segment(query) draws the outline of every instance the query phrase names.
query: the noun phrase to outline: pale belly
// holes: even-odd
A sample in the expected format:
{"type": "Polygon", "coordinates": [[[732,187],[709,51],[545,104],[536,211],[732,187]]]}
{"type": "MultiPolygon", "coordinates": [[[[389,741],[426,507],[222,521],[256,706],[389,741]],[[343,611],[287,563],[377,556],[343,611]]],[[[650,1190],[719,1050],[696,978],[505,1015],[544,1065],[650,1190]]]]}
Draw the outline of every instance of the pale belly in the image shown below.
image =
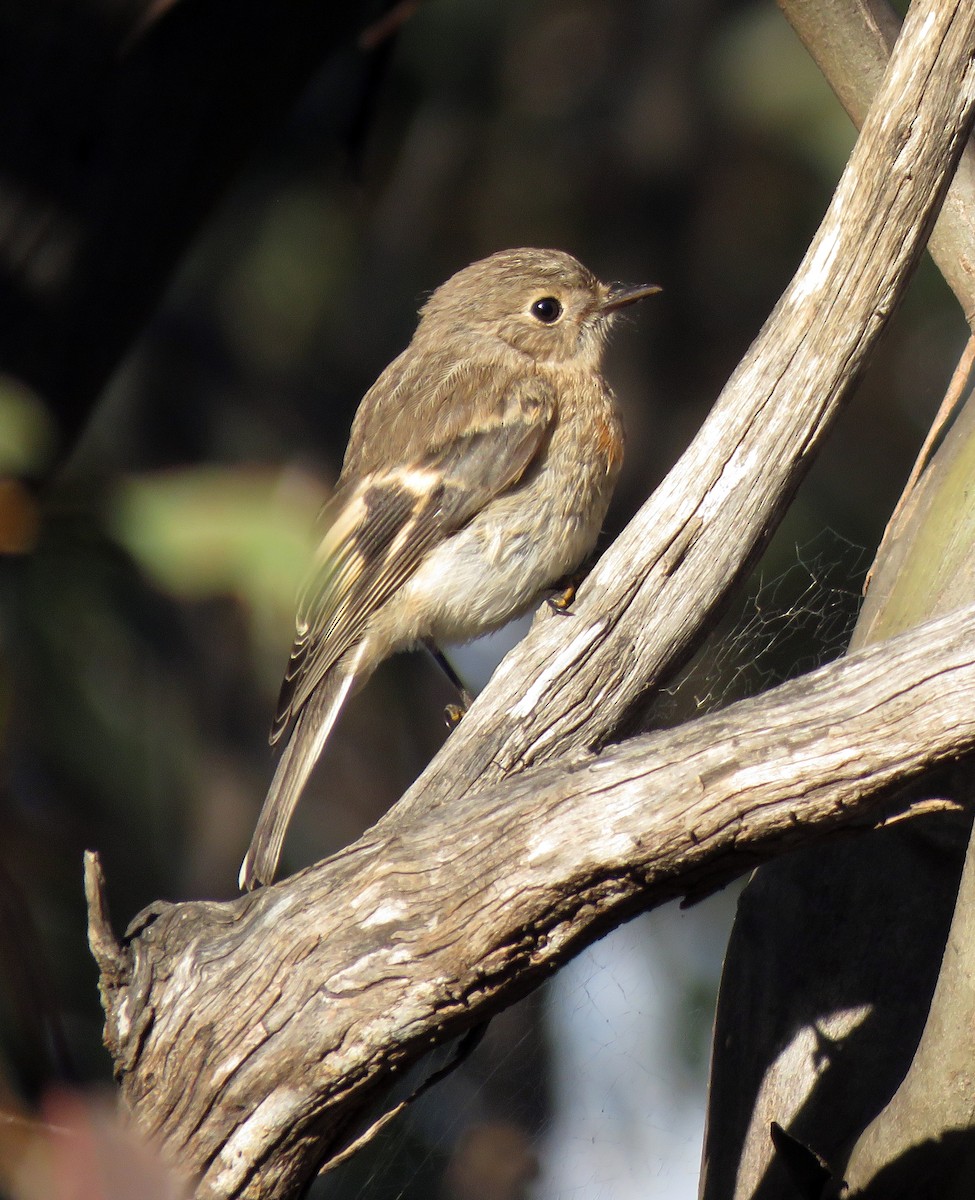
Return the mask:
{"type": "Polygon", "coordinates": [[[464,642],[495,630],[531,608],[548,588],[581,565],[594,548],[604,520],[619,469],[619,425],[611,395],[607,394],[605,410],[594,430],[591,419],[584,430],[591,450],[580,455],[580,430],[569,425],[555,431],[543,467],[515,489],[494,500],[465,527],[436,548],[377,616],[370,632],[392,650],[425,638],[444,643],[464,642]],[[612,453],[598,453],[598,438],[608,430],[616,437],[612,453]]]}
{"type": "Polygon", "coordinates": [[[594,546],[604,514],[590,510],[585,519],[560,519],[556,527],[539,512],[530,519],[518,512],[519,521],[502,523],[496,511],[483,520],[478,519],[433,552],[401,592],[402,601],[429,613],[429,637],[442,642],[464,642],[500,627],[529,609],[544,590],[578,567],[594,546]]]}

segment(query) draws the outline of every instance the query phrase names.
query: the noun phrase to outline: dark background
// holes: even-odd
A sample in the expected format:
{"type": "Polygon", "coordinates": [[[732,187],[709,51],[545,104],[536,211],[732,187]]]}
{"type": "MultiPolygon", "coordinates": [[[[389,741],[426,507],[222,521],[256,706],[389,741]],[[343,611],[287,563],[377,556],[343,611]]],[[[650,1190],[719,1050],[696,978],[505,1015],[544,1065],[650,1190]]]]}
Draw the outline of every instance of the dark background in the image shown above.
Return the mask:
{"type": "MultiPolygon", "coordinates": [[[[367,50],[351,40],[327,61],[287,120],[262,141],[183,257],[161,304],[109,385],[80,439],[72,440],[14,374],[0,375],[0,471],[10,476],[54,473],[25,503],[28,552],[0,558],[0,691],[4,747],[0,812],[0,1091],[33,1104],[56,1079],[107,1080],[94,967],[86,951],[80,853],[99,849],[119,925],[155,898],[229,897],[272,767],[266,735],[293,628],[293,601],[317,509],[334,480],[357,399],[410,337],[423,296],[461,265],[503,247],[535,245],[567,248],[605,279],[660,282],[665,290],[617,327],[606,370],[626,409],[627,459],[606,537],[619,530],[685,446],[795,269],[828,201],[855,135],[775,6],[712,0],[425,1],[397,32],[367,50]]],[[[601,1167],[580,1156],[570,1194],[628,1196],[627,1172],[657,1160],[628,1125],[664,1121],[638,1103],[700,1111],[711,1006],[730,900],[686,919],[675,912],[635,923],[551,990],[500,1018],[464,1075],[425,1101],[421,1113],[330,1183],[330,1193],[404,1196],[517,1196],[520,1174],[565,1124],[564,1097],[591,1088],[603,1132],[567,1135],[574,1147],[610,1138],[621,1158],[601,1167]],[[652,1100],[635,1101],[624,1063],[656,1081],[652,1100]],[[609,1054],[615,1101],[594,1094],[609,1054]],[[510,1165],[512,1179],[494,1179],[498,1162],[510,1165]]],[[[788,676],[842,650],[864,571],[966,337],[963,317],[929,262],[925,262],[864,383],[801,492],[744,601],[692,680],[660,703],[656,719],[670,722],[788,676]]],[[[284,862],[297,868],[349,842],[403,792],[445,737],[441,711],[451,692],[419,654],[389,662],[349,708],[295,819],[284,862]]],[[[461,670],[479,687],[511,637],[456,655],[461,670]]],[[[658,1194],[694,1195],[692,1184],[671,1179],[658,1194]]]]}

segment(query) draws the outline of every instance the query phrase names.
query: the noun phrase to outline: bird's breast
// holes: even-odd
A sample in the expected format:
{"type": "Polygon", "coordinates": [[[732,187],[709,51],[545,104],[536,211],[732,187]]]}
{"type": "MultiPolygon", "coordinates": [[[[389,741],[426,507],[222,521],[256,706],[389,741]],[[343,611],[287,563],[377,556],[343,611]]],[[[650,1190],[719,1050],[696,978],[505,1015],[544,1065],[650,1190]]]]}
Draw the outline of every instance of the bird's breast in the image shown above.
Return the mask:
{"type": "Polygon", "coordinates": [[[518,484],[494,498],[462,528],[433,549],[395,598],[396,628],[402,631],[402,643],[426,636],[447,642],[464,641],[497,628],[530,608],[545,590],[573,571],[590,555],[602,526],[622,459],[623,433],[614,398],[599,376],[589,373],[560,395],[557,418],[543,450],[518,484]],[[417,613],[417,622],[409,621],[408,613],[417,613]]]}

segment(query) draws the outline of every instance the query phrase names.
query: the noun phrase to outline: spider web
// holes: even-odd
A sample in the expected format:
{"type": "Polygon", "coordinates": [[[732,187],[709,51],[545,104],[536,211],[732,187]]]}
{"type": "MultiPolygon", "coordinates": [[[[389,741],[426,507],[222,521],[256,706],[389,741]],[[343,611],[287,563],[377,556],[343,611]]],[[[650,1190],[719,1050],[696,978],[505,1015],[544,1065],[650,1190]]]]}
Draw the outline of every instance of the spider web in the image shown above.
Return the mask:
{"type": "Polygon", "coordinates": [[[860,604],[862,585],[870,559],[866,549],[828,527],[801,544],[792,543],[790,562],[774,547],[748,582],[743,595],[672,685],[662,689],[651,709],[653,726],[665,728],[760,692],[827,663],[843,653],[850,638],[860,604]]]}

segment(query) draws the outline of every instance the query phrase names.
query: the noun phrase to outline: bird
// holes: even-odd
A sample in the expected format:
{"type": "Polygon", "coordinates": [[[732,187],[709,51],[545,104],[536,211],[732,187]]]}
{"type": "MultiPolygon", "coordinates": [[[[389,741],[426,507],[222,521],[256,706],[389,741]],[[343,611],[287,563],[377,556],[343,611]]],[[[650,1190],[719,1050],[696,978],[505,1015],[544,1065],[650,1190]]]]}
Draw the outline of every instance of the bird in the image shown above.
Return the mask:
{"type": "Polygon", "coordinates": [[[290,818],[346,700],[390,654],[425,643],[433,647],[470,641],[519,617],[588,559],[599,535],[622,462],[623,432],[618,403],[600,371],[607,331],[619,311],[661,290],[657,285],[604,284],[571,254],[558,250],[523,248],[502,251],[462,268],[428,296],[409,347],[390,363],[363,398],[355,414],[339,480],[321,518],[324,532],[297,604],[296,633],[270,736],[272,746],[287,736],[238,879],[243,891],[273,883],[290,818]]]}

